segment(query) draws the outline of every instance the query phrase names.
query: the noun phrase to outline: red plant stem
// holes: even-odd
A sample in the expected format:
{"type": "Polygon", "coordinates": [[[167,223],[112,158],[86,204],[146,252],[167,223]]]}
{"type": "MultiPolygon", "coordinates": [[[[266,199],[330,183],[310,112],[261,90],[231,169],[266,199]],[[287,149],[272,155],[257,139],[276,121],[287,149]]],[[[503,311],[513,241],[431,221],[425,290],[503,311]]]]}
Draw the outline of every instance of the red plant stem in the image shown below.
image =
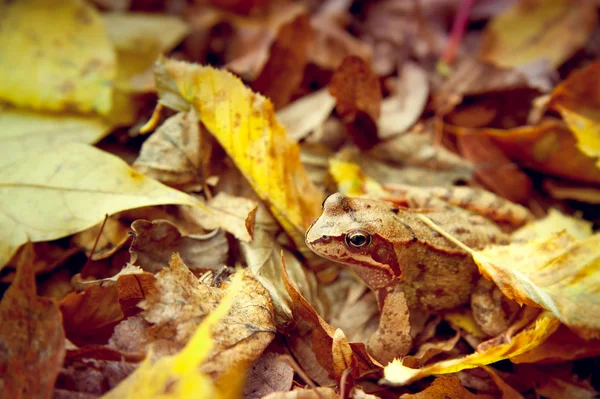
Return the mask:
{"type": "Polygon", "coordinates": [[[458,11],[454,20],[450,39],[441,58],[442,61],[449,65],[453,62],[456,55],[456,51],[464,35],[469,18],[469,14],[475,0],[462,0],[458,11]]]}

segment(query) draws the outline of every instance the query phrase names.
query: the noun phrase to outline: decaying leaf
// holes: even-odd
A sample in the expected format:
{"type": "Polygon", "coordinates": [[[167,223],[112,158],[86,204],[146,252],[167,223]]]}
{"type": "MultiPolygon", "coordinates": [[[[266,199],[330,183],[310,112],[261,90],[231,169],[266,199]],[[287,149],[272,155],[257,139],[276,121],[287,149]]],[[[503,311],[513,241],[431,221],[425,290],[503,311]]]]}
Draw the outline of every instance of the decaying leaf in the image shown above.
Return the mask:
{"type": "Polygon", "coordinates": [[[277,392],[271,393],[263,397],[262,399],[335,399],[339,398],[338,394],[331,388],[327,387],[318,387],[314,389],[296,389],[291,391],[285,392],[277,392]]]}
{"type": "Polygon", "coordinates": [[[286,129],[288,136],[295,141],[299,141],[317,128],[323,125],[333,110],[335,105],[335,100],[329,93],[327,89],[322,89],[295,101],[277,112],[277,118],[286,129]]]}
{"type": "Polygon", "coordinates": [[[115,54],[97,10],[82,0],[54,0],[50,3],[42,0],[12,2],[0,5],[0,53],[12,55],[3,59],[0,69],[0,98],[19,106],[25,106],[40,110],[63,111],[97,112],[105,115],[111,110],[113,89],[111,84],[115,77],[115,54]]]}
{"type": "Polygon", "coordinates": [[[558,67],[576,51],[584,45],[595,28],[597,21],[594,3],[586,0],[531,0],[517,3],[491,20],[484,33],[481,53],[483,58],[498,65],[507,67],[521,65],[543,58],[547,59],[553,66],[558,67]]]}
{"type": "Polygon", "coordinates": [[[298,245],[304,248],[304,239],[303,232],[318,214],[322,196],[309,180],[299,161],[299,151],[297,145],[286,137],[284,129],[275,119],[273,107],[270,101],[246,88],[239,79],[228,73],[211,68],[170,60],[162,60],[156,64],[157,85],[161,103],[178,110],[187,110],[192,105],[198,114],[200,120],[217,139],[227,152],[260,197],[269,204],[269,208],[298,245]]]}
{"type": "Polygon", "coordinates": [[[592,235],[592,224],[586,220],[569,216],[551,207],[546,217],[531,222],[516,231],[512,235],[513,241],[522,240],[529,240],[542,238],[546,238],[556,232],[565,231],[570,235],[578,239],[584,239],[592,235]]]}
{"type": "Polygon", "coordinates": [[[291,389],[294,375],[294,371],[288,362],[279,354],[273,352],[265,351],[257,360],[249,371],[244,389],[243,396],[244,399],[259,399],[274,392],[286,392],[291,389]]]}
{"type": "Polygon", "coordinates": [[[600,204],[600,189],[593,186],[574,184],[553,180],[555,179],[545,179],[543,183],[544,191],[548,193],[552,197],[558,199],[563,199],[574,200],[594,204],[600,204]]]}
{"type": "Polygon", "coordinates": [[[28,157],[0,169],[0,208],[2,212],[0,223],[3,227],[0,233],[0,268],[5,265],[15,251],[29,239],[34,242],[52,240],[84,230],[100,222],[106,214],[111,214],[127,209],[160,204],[185,204],[194,206],[199,203],[193,198],[181,192],[169,188],[131,169],[121,160],[114,156],[86,145],[71,143],[46,152],[28,157]]]}
{"type": "Polygon", "coordinates": [[[27,244],[22,253],[17,269],[17,276],[4,295],[0,304],[0,391],[4,397],[22,398],[26,397],[51,398],[53,387],[65,355],[65,334],[61,324],[61,316],[57,306],[50,299],[37,297],[31,244],[27,244]]]}
{"type": "Polygon", "coordinates": [[[600,106],[600,62],[595,62],[582,69],[574,72],[555,88],[549,101],[549,106],[559,111],[577,140],[577,146],[584,154],[596,159],[596,167],[600,170],[600,114],[598,110],[600,106]]]}
{"type": "Polygon", "coordinates": [[[476,396],[464,388],[458,378],[454,376],[440,376],[434,380],[432,384],[421,392],[413,394],[404,394],[399,398],[404,399],[443,399],[453,397],[458,397],[466,399],[474,399],[476,396]]]}
{"type": "Polygon", "coordinates": [[[88,229],[74,235],[72,241],[76,246],[84,250],[89,257],[90,255],[92,260],[99,260],[107,258],[113,255],[124,246],[131,238],[129,234],[130,230],[129,226],[116,218],[111,217],[100,223],[88,229]],[[92,249],[94,250],[92,255],[92,249]]]}
{"type": "Polygon", "coordinates": [[[329,91],[336,100],[336,110],[342,119],[355,142],[360,148],[367,149],[372,147],[377,141],[377,122],[380,116],[381,92],[379,81],[368,63],[364,60],[356,56],[347,56],[336,70],[333,75],[329,84],[329,91]]]}
{"type": "Polygon", "coordinates": [[[200,271],[207,269],[218,269],[225,264],[229,248],[227,240],[223,231],[217,230],[203,235],[197,234],[183,235],[176,226],[165,220],[156,220],[151,222],[146,220],[137,220],[132,223],[131,227],[134,233],[134,239],[130,248],[131,256],[131,263],[139,266],[149,272],[155,273],[167,266],[173,253],[178,253],[191,270],[200,271]]]}
{"type": "MultiPolygon", "coordinates": [[[[248,242],[253,241],[255,225],[255,217],[257,210],[257,203],[249,198],[231,196],[224,192],[220,192],[207,203],[207,211],[199,221],[207,229],[221,228],[230,233],[243,242],[248,242]]],[[[199,208],[194,208],[193,212],[199,208]]]]}
{"type": "Polygon", "coordinates": [[[243,376],[241,364],[227,370],[228,380],[220,385],[215,385],[208,375],[202,372],[199,367],[209,356],[214,347],[214,340],[218,333],[214,331],[215,326],[225,317],[232,307],[235,295],[242,287],[243,276],[241,274],[234,277],[227,292],[222,298],[219,304],[204,320],[194,332],[186,346],[176,355],[153,359],[151,355],[140,365],[136,371],[102,398],[150,398],[160,396],[174,398],[188,397],[203,398],[220,398],[225,399],[238,397],[241,389],[243,376]]]}
{"type": "Polygon", "coordinates": [[[0,144],[0,168],[33,154],[43,152],[53,147],[70,142],[76,142],[93,144],[98,141],[108,133],[110,126],[104,121],[98,117],[82,116],[64,114],[58,115],[46,113],[40,113],[19,109],[2,109],[0,113],[0,144]]]}
{"type": "Polygon", "coordinates": [[[397,359],[384,368],[384,379],[386,383],[397,385],[405,385],[430,375],[439,374],[447,374],[496,362],[504,359],[511,358],[526,352],[534,348],[542,343],[560,326],[559,320],[549,315],[541,316],[526,329],[512,337],[511,342],[489,347],[484,351],[465,356],[460,358],[442,361],[417,369],[410,368],[403,365],[401,361],[397,359]]]}

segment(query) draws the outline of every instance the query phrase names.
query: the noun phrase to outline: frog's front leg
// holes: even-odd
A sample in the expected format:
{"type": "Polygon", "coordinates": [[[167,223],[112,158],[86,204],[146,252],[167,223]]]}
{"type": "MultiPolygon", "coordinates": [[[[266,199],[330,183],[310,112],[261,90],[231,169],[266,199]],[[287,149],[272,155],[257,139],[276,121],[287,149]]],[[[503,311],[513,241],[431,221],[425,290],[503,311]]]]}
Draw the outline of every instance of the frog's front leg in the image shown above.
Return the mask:
{"type": "Polygon", "coordinates": [[[392,361],[393,359],[407,354],[412,349],[413,339],[411,335],[410,312],[404,292],[400,286],[396,286],[383,288],[378,291],[378,297],[381,312],[379,325],[378,329],[370,338],[367,345],[370,354],[381,363],[385,365],[392,361]]]}

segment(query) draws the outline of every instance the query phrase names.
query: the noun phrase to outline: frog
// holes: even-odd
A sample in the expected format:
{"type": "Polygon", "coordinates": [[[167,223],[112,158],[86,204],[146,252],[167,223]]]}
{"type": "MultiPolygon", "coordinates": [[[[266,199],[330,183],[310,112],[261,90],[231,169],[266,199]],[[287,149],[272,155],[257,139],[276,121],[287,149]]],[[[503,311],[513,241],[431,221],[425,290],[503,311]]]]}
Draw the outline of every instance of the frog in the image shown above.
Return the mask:
{"type": "Polygon", "coordinates": [[[340,193],[334,193],[326,198],[322,206],[322,213],[309,227],[305,236],[307,246],[319,256],[346,265],[375,293],[380,311],[379,329],[368,340],[367,347],[372,356],[383,364],[409,353],[417,334],[430,316],[469,304],[481,311],[474,318],[484,332],[491,336],[507,328],[518,312],[518,305],[502,295],[480,273],[471,255],[425,223],[417,214],[423,214],[442,229],[473,249],[481,249],[489,245],[504,245],[510,243],[510,236],[489,219],[471,212],[428,209],[411,209],[380,199],[347,196],[340,193]]]}

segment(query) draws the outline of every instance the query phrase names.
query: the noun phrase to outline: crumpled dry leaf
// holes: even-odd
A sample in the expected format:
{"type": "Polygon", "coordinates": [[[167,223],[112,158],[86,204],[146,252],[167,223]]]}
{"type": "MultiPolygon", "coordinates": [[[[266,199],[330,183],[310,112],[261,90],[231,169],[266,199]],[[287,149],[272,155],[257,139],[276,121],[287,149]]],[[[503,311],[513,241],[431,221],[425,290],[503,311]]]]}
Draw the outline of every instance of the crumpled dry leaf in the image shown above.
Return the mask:
{"type": "Polygon", "coordinates": [[[594,62],[586,67],[571,73],[564,81],[559,84],[551,94],[548,106],[559,111],[577,140],[577,148],[590,157],[595,158],[597,169],[600,169],[600,111],[597,111],[600,107],[600,62],[594,62]]]}
{"type": "Polygon", "coordinates": [[[444,125],[445,131],[455,134],[485,134],[513,160],[526,167],[548,174],[579,182],[596,184],[600,183],[600,169],[596,164],[596,160],[587,156],[577,148],[575,138],[571,132],[567,129],[566,125],[558,120],[549,118],[543,120],[536,126],[524,126],[511,129],[502,129],[484,128],[478,129],[454,127],[449,125],[444,125]]]}
{"type": "Polygon", "coordinates": [[[37,297],[33,264],[33,252],[31,244],[27,244],[22,253],[17,269],[17,277],[5,293],[0,304],[0,356],[0,391],[4,397],[20,398],[25,397],[50,398],[59,371],[65,357],[65,334],[61,324],[61,315],[57,307],[51,299],[37,297]]]}
{"type": "Polygon", "coordinates": [[[477,352],[460,358],[441,361],[424,367],[419,369],[413,369],[402,365],[401,360],[397,359],[384,368],[384,382],[394,385],[406,385],[412,382],[430,375],[439,374],[447,374],[496,362],[504,359],[508,359],[529,351],[544,342],[558,327],[560,323],[557,319],[546,314],[541,316],[526,329],[513,336],[511,342],[489,347],[485,350],[481,352],[477,352]]]}
{"type": "Polygon", "coordinates": [[[301,98],[288,105],[284,108],[278,111],[276,115],[281,124],[284,126],[289,137],[295,141],[299,141],[305,137],[314,130],[323,125],[335,106],[335,99],[331,96],[326,88],[324,88],[301,98]]]}
{"type": "Polygon", "coordinates": [[[518,2],[502,13],[497,15],[489,22],[483,35],[481,53],[484,59],[497,65],[506,67],[522,65],[541,58],[547,58],[554,67],[559,66],[586,43],[597,24],[596,9],[594,2],[585,0],[530,0],[526,2],[518,2]]]}
{"type": "Polygon", "coordinates": [[[0,233],[0,268],[2,268],[18,248],[29,239],[34,242],[52,240],[84,230],[103,220],[106,214],[111,214],[127,209],[160,204],[183,204],[197,206],[199,202],[183,193],[169,188],[131,169],[119,158],[86,145],[71,143],[46,152],[28,157],[0,169],[0,206],[2,213],[0,223],[3,227],[0,233]]]}
{"type": "Polygon", "coordinates": [[[419,393],[411,394],[404,394],[399,397],[402,399],[442,399],[454,397],[466,399],[473,399],[477,396],[465,389],[462,385],[460,380],[455,376],[439,376],[428,387],[419,393]]]}
{"type": "Polygon", "coordinates": [[[205,213],[198,222],[205,228],[210,229],[221,228],[230,233],[243,242],[251,242],[254,238],[255,220],[258,204],[254,201],[250,199],[242,197],[237,197],[230,195],[225,192],[221,192],[207,202],[207,213],[197,208],[190,209],[193,211],[205,213]]]}
{"type": "Polygon", "coordinates": [[[377,141],[377,121],[379,120],[382,95],[379,80],[367,62],[356,56],[348,56],[343,60],[341,65],[335,71],[328,86],[330,94],[336,99],[336,111],[345,124],[356,145],[362,149],[370,149],[377,141]]]}
{"type": "Polygon", "coordinates": [[[272,104],[268,100],[245,87],[240,80],[227,72],[171,60],[162,60],[156,64],[157,85],[161,103],[178,110],[187,110],[192,105],[198,114],[200,120],[217,139],[260,197],[268,203],[271,211],[300,248],[305,248],[304,239],[304,231],[319,213],[322,195],[309,180],[299,160],[298,146],[286,137],[284,129],[275,119],[272,104]]]}
{"type": "Polygon", "coordinates": [[[71,242],[85,251],[89,258],[91,254],[91,260],[99,260],[109,258],[124,246],[130,239],[130,227],[117,218],[109,217],[104,221],[96,225],[73,236],[71,242]]]}
{"type": "Polygon", "coordinates": [[[103,397],[104,399],[117,398],[152,398],[160,395],[166,398],[179,398],[183,397],[232,399],[239,396],[242,385],[244,363],[231,364],[229,370],[225,370],[228,378],[219,385],[214,383],[206,372],[201,371],[199,366],[208,359],[214,349],[215,339],[219,333],[215,328],[233,307],[234,298],[243,288],[243,276],[240,272],[232,281],[227,292],[220,301],[219,305],[211,312],[207,316],[195,331],[187,344],[176,356],[165,356],[154,360],[151,353],[134,373],[103,397]]]}
{"type": "Polygon", "coordinates": [[[416,122],[421,115],[427,103],[429,92],[429,84],[427,75],[424,69],[416,63],[412,62],[406,62],[401,68],[399,74],[399,79],[394,80],[394,85],[392,89],[392,94],[381,102],[381,116],[378,122],[378,134],[381,139],[387,139],[406,131],[416,122]]]}
{"type": "Polygon", "coordinates": [[[338,399],[339,397],[337,393],[331,388],[327,387],[318,387],[314,389],[303,389],[301,388],[286,392],[277,392],[271,393],[263,397],[262,399],[338,399]]]}
{"type": "Polygon", "coordinates": [[[472,253],[475,261],[483,274],[491,278],[507,297],[520,303],[544,308],[550,311],[565,324],[584,338],[600,338],[600,303],[598,299],[600,283],[600,255],[597,250],[600,246],[600,233],[581,240],[576,240],[565,231],[525,243],[516,243],[501,247],[493,247],[472,253]]]}
{"type": "Polygon", "coordinates": [[[347,368],[350,368],[350,374],[355,378],[359,376],[361,372],[374,368],[376,365],[368,354],[365,345],[361,343],[349,343],[340,329],[334,330],[314,309],[291,282],[287,273],[283,253],[281,257],[283,280],[286,289],[292,300],[294,316],[297,322],[307,323],[311,328],[310,337],[312,349],[318,361],[331,375],[339,379],[347,368]]]}
{"type": "Polygon", "coordinates": [[[34,153],[40,153],[58,145],[70,142],[76,142],[93,144],[105,136],[110,131],[110,126],[99,117],[87,116],[79,116],[72,114],[65,114],[55,115],[47,113],[41,113],[17,109],[0,109],[0,116],[0,143],[0,168],[5,166],[34,153]]]}
{"type": "Polygon", "coordinates": [[[199,191],[206,177],[203,168],[203,159],[209,149],[210,145],[202,137],[198,120],[195,111],[181,112],[169,118],[143,143],[138,157],[132,166],[136,170],[167,185],[179,188],[185,191],[199,191]]]}
{"type": "Polygon", "coordinates": [[[198,272],[207,269],[218,269],[224,265],[228,255],[229,246],[223,230],[217,230],[203,235],[197,234],[182,235],[177,226],[166,220],[155,220],[151,222],[146,220],[137,220],[132,223],[131,228],[135,235],[130,249],[131,257],[131,263],[140,266],[147,272],[155,273],[168,265],[173,253],[177,252],[185,263],[190,269],[198,272]]]}
{"type": "Polygon", "coordinates": [[[285,392],[290,391],[293,382],[294,370],[282,355],[267,350],[259,357],[249,371],[243,393],[243,399],[259,399],[274,392],[285,392]]]}
{"type": "Polygon", "coordinates": [[[96,112],[105,115],[111,110],[113,89],[112,84],[115,77],[115,53],[111,45],[99,14],[95,8],[81,0],[54,0],[50,2],[43,0],[22,1],[0,5],[0,53],[12,55],[3,59],[0,71],[0,97],[16,105],[33,108],[38,110],[96,112]]]}

